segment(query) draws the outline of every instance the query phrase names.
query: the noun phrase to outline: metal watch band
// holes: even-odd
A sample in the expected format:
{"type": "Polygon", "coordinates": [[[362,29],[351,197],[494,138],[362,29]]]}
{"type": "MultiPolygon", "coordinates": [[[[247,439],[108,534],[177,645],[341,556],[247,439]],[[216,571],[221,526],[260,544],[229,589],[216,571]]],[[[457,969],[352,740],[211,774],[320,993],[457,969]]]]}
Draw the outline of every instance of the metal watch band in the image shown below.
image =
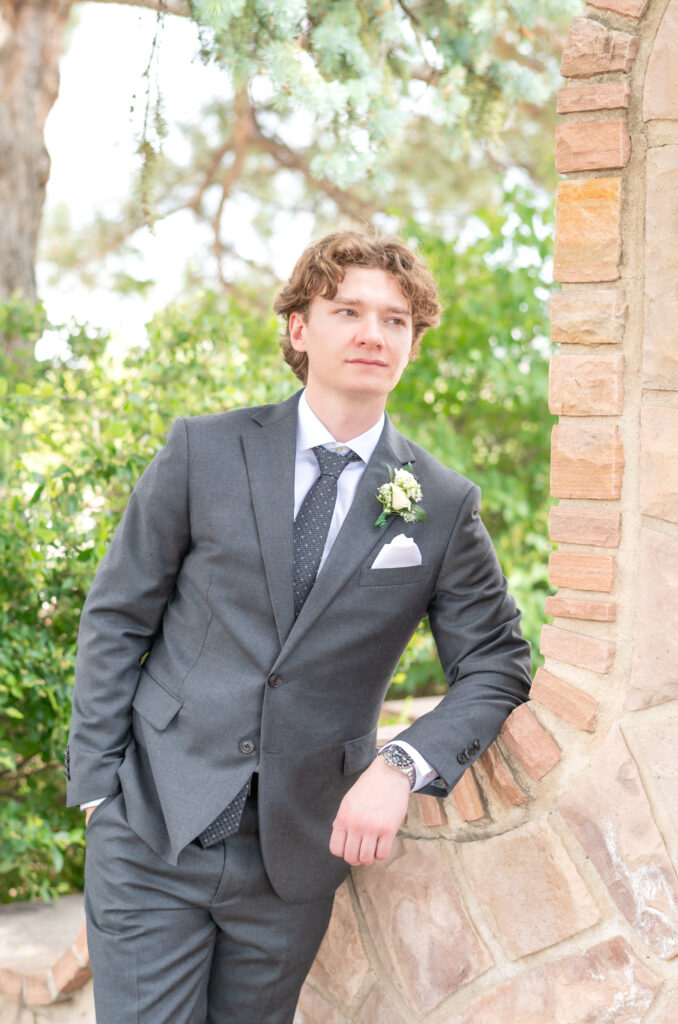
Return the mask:
{"type": "Polygon", "coordinates": [[[391,745],[381,750],[379,754],[389,766],[405,775],[408,779],[410,786],[411,791],[416,783],[416,768],[413,758],[401,747],[397,745],[391,745]]]}

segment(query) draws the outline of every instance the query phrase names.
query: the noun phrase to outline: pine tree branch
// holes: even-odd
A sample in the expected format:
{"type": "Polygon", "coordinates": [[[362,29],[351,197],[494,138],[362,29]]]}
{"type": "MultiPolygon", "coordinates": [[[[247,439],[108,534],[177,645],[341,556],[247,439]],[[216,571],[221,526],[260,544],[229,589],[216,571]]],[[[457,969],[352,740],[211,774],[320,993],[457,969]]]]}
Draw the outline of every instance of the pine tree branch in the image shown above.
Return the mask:
{"type": "Polygon", "coordinates": [[[88,0],[88,2],[105,3],[116,3],[149,9],[178,16],[187,17],[191,18],[193,16],[191,6],[188,0],[88,0]]]}

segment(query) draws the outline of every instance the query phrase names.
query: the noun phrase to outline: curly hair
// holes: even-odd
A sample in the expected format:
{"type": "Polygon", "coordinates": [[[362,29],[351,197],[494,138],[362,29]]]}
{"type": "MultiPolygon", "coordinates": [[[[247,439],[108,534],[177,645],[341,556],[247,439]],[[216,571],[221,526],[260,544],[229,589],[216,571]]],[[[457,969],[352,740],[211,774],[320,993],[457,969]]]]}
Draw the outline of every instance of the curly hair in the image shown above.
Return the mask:
{"type": "Polygon", "coordinates": [[[306,384],[308,365],[307,353],[294,350],[289,333],[289,318],[292,312],[298,312],[305,320],[312,300],[317,296],[331,300],[335,295],[347,269],[352,266],[383,269],[394,276],[410,306],[413,336],[410,358],[414,358],[419,350],[421,339],[426,330],[439,324],[441,309],[436,282],[420,258],[399,237],[356,231],[343,231],[330,234],[310,245],[299,258],[287,283],[278,294],[274,303],[275,312],[285,318],[285,327],[280,343],[285,359],[301,382],[306,384]]]}

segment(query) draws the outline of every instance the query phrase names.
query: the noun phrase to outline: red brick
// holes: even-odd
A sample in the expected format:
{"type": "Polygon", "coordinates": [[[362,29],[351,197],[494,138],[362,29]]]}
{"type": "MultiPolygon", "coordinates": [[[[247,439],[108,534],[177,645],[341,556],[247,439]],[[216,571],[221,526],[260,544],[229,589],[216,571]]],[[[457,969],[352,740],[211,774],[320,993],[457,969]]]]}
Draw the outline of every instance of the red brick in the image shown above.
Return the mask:
{"type": "Polygon", "coordinates": [[[471,771],[467,769],[457,784],[451,791],[460,816],[465,821],[472,821],[480,819],[486,815],[476,781],[471,771]]]}
{"type": "Polygon", "coordinates": [[[530,693],[531,698],[570,724],[582,730],[591,732],[595,731],[597,723],[598,702],[581,690],[562,680],[540,667],[536,672],[530,693]]]}
{"type": "Polygon", "coordinates": [[[504,806],[515,806],[523,804],[528,801],[528,796],[518,784],[495,742],[478,759],[487,773],[491,785],[504,806]]]}
{"type": "Polygon", "coordinates": [[[512,711],[502,726],[500,737],[514,756],[520,761],[528,775],[534,779],[539,780],[558,763],[561,757],[561,751],[553,737],[541,726],[526,703],[512,711]]]}
{"type": "Polygon", "coordinates": [[[616,602],[608,602],[589,601],[565,598],[558,596],[547,596],[545,604],[546,615],[585,620],[611,622],[616,620],[616,602]]]}
{"type": "Polygon", "coordinates": [[[555,542],[588,545],[603,547],[618,547],[621,539],[621,515],[617,511],[584,509],[578,506],[560,505],[551,508],[549,522],[549,538],[555,542]]]}
{"type": "Polygon", "coordinates": [[[606,674],[613,665],[616,647],[613,642],[564,629],[548,624],[542,627],[540,651],[546,657],[587,669],[600,674],[606,674]]]}
{"type": "Polygon", "coordinates": [[[673,121],[677,120],[678,102],[678,83],[675,73],[675,65],[678,42],[678,4],[673,0],[667,6],[653,43],[651,54],[643,86],[643,115],[645,120],[664,120],[673,121]]]}
{"type": "Polygon", "coordinates": [[[592,286],[573,287],[551,294],[550,305],[551,337],[553,342],[560,345],[569,344],[583,345],[620,344],[623,339],[628,309],[624,290],[618,286],[611,288],[601,288],[592,286]]]}
{"type": "Polygon", "coordinates": [[[631,152],[631,142],[626,118],[593,120],[561,124],[556,129],[556,170],[560,173],[568,173],[576,171],[620,169],[627,165],[631,152]]]}
{"type": "Polygon", "coordinates": [[[619,428],[615,425],[566,421],[558,424],[553,428],[551,450],[551,494],[555,497],[568,498],[616,499],[620,497],[624,465],[624,454],[619,428]]]}
{"type": "Polygon", "coordinates": [[[549,580],[552,585],[578,590],[610,592],[614,584],[615,568],[615,560],[613,555],[560,551],[552,554],[549,559],[549,580]]]}
{"type": "Polygon", "coordinates": [[[55,993],[50,990],[47,974],[34,974],[24,975],[24,997],[26,1005],[31,1006],[43,1006],[52,1004],[55,1000],[55,993]]]}
{"type": "Polygon", "coordinates": [[[551,360],[549,374],[549,409],[553,414],[574,416],[593,415],[617,415],[623,411],[623,358],[619,355],[586,354],[582,355],[554,355],[551,360]]]}
{"type": "Polygon", "coordinates": [[[618,266],[621,255],[621,177],[605,177],[561,182],[557,186],[554,258],[554,280],[566,283],[604,282],[617,280],[620,275],[618,266]]]}
{"type": "Polygon", "coordinates": [[[79,963],[77,958],[72,950],[67,950],[57,961],[52,968],[52,976],[56,991],[59,995],[77,990],[83,987],[91,978],[91,971],[88,966],[82,967],[79,963]]]}
{"type": "Polygon", "coordinates": [[[559,114],[607,109],[621,109],[628,108],[630,99],[630,85],[626,80],[616,82],[594,83],[560,89],[557,95],[557,110],[559,114]]]}
{"type": "Polygon", "coordinates": [[[584,17],[573,18],[563,53],[561,64],[561,74],[567,78],[585,77],[613,71],[630,72],[639,47],[639,38],[630,34],[608,29],[598,21],[584,17]]]}
{"type": "Polygon", "coordinates": [[[424,825],[433,827],[446,825],[448,821],[443,800],[428,794],[417,794],[417,797],[424,825]]]}

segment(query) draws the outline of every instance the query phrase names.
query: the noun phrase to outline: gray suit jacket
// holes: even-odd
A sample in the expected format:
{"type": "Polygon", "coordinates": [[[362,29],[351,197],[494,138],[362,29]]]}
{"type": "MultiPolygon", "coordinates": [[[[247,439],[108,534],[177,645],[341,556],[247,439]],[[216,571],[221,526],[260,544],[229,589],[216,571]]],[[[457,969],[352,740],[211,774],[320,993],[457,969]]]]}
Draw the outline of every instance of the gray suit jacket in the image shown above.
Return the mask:
{"type": "Polygon", "coordinates": [[[298,394],[281,404],[175,421],[164,448],[153,460],[138,483],[93,584],[82,613],[67,767],[69,805],[123,791],[130,825],[161,856],[171,862],[216,817],[259,764],[259,814],[263,857],[272,885],[285,900],[305,901],[326,893],[343,881],[348,866],[328,851],[331,823],[344,793],[373,759],[380,706],[399,657],[423,616],[428,615],[450,688],[438,708],[401,733],[434,765],[441,777],[429,791],[443,797],[471,762],[491,743],[508,713],[527,698],[530,683],[528,646],[519,633],[519,616],[478,513],[479,489],[406,440],[388,420],[343,526],[296,622],[293,615],[292,568],[294,469],[298,394]],[[384,529],[373,526],[380,509],[375,494],[389,470],[411,463],[422,488],[429,521],[409,525],[393,515],[384,529]],[[377,551],[399,531],[414,537],[423,555],[423,565],[407,568],[371,569],[377,551]]]}

